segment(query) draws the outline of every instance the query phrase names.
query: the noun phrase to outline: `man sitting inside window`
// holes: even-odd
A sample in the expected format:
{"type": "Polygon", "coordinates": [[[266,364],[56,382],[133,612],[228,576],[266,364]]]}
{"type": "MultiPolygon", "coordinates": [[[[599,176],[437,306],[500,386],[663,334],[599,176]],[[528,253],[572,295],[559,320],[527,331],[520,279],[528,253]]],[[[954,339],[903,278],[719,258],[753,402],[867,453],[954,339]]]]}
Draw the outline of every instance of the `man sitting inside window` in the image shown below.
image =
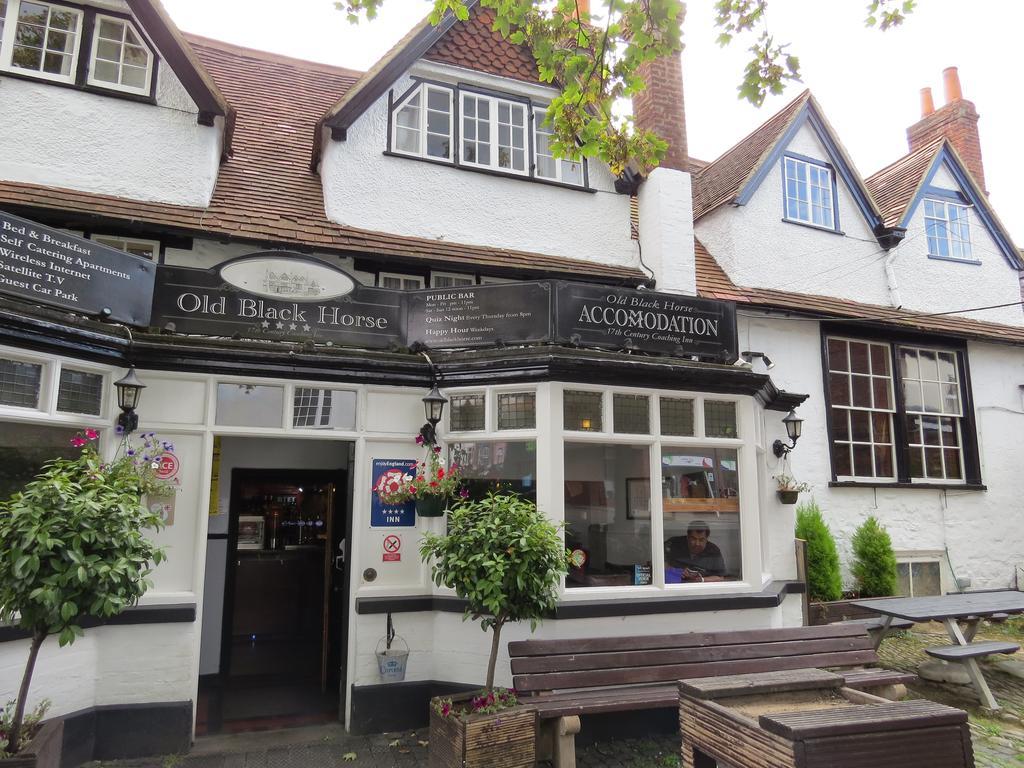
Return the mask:
{"type": "Polygon", "coordinates": [[[723,555],[717,545],[709,541],[710,530],[708,524],[701,520],[694,520],[689,523],[686,535],[672,537],[666,540],[665,553],[666,583],[723,581],[726,571],[723,555]]]}

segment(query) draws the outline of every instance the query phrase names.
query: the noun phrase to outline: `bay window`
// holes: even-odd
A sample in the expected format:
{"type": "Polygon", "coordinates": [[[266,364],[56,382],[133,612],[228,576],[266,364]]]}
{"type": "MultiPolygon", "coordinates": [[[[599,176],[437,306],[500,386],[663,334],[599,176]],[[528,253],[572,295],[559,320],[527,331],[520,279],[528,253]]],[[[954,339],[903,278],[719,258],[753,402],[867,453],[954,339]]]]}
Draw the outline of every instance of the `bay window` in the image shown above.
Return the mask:
{"type": "Polygon", "coordinates": [[[825,345],[833,475],[838,481],[980,483],[974,451],[973,424],[968,422],[964,404],[968,399],[963,350],[871,340],[828,336],[825,345]]]}
{"type": "Polygon", "coordinates": [[[92,45],[92,55],[88,80],[89,84],[128,92],[145,94],[149,92],[153,61],[153,56],[134,27],[128,20],[97,14],[92,45]]]}
{"type": "Polygon", "coordinates": [[[452,113],[453,93],[450,89],[424,83],[411,90],[394,110],[392,145],[395,152],[442,160],[451,160],[452,130],[452,113]]]}
{"type": "Polygon", "coordinates": [[[473,93],[463,92],[461,96],[462,124],[461,122],[462,150],[460,158],[461,163],[523,174],[527,174],[526,153],[527,119],[527,106],[522,103],[473,93]]]}
{"type": "Polygon", "coordinates": [[[5,69],[17,72],[29,73],[40,78],[69,83],[75,81],[83,18],[83,12],[78,9],[47,3],[24,0],[9,0],[2,8],[5,17],[0,61],[5,69]]]}
{"type": "Polygon", "coordinates": [[[583,172],[583,164],[581,160],[556,159],[553,155],[550,146],[550,142],[553,132],[549,126],[545,124],[546,114],[546,109],[535,109],[534,113],[535,127],[535,160],[536,176],[574,185],[583,185],[584,181],[583,172]]]}

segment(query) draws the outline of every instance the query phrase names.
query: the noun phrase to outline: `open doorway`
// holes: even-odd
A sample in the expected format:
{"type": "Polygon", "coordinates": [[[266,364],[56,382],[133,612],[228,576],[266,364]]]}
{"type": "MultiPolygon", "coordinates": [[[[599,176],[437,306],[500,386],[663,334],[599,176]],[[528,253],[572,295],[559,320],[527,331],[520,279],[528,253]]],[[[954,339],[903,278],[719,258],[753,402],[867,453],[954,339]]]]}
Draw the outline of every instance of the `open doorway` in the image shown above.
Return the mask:
{"type": "MultiPolygon", "coordinates": [[[[204,618],[220,618],[217,639],[204,627],[202,668],[216,667],[216,674],[202,674],[197,732],[246,731],[336,720],[344,704],[339,693],[345,690],[345,655],[348,581],[345,569],[345,549],[351,527],[348,445],[311,441],[226,438],[222,441],[219,483],[224,486],[221,511],[216,540],[208,542],[209,551],[222,550],[219,617],[209,571],[204,618]],[[273,451],[260,462],[252,462],[254,443],[273,451]],[[315,463],[301,459],[313,447],[319,448],[315,463]],[[318,464],[330,468],[308,469],[318,464]]],[[[208,568],[218,571],[217,557],[208,558],[208,568]]]]}

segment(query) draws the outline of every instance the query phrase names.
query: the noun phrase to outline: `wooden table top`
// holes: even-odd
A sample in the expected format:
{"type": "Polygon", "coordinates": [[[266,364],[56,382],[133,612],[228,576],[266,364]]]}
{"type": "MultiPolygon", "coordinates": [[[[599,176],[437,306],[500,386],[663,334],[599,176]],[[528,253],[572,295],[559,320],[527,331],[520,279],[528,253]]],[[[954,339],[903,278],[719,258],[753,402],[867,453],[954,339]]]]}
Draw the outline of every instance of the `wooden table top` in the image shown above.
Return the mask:
{"type": "Polygon", "coordinates": [[[853,604],[884,615],[889,615],[918,622],[922,621],[965,618],[971,616],[983,617],[998,613],[1016,614],[1024,612],[1024,592],[1014,591],[991,591],[922,597],[875,599],[856,601],[853,604]]]}

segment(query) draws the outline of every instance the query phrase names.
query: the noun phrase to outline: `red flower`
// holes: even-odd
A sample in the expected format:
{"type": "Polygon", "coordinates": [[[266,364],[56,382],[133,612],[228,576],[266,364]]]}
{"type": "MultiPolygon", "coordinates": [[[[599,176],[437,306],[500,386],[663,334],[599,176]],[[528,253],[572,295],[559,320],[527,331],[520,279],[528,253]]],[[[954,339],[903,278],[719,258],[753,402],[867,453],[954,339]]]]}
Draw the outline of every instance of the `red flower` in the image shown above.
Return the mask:
{"type": "Polygon", "coordinates": [[[439,483],[435,481],[431,481],[430,483],[430,487],[438,487],[439,483]]]}
{"type": "Polygon", "coordinates": [[[439,480],[444,478],[445,473],[443,468],[439,468],[437,473],[437,477],[439,480]]]}
{"type": "Polygon", "coordinates": [[[82,447],[86,445],[88,441],[83,438],[79,436],[75,436],[77,437],[72,438],[70,442],[72,446],[78,448],[82,447]]]}
{"type": "Polygon", "coordinates": [[[99,433],[95,429],[89,428],[85,430],[85,435],[88,440],[95,440],[99,438],[99,433]]]}

